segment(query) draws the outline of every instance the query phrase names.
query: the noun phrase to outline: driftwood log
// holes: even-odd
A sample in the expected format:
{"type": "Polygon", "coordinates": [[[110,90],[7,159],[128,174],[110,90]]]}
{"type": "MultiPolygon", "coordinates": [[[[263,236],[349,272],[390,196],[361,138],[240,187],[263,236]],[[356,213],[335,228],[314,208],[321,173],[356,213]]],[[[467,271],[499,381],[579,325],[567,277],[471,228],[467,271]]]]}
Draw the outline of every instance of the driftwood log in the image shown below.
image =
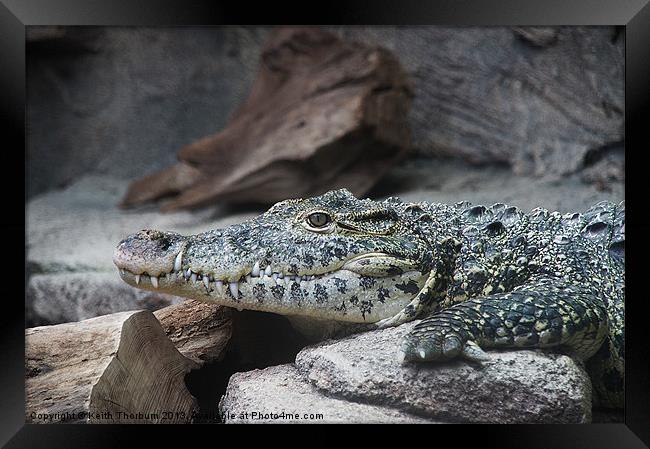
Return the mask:
{"type": "Polygon", "coordinates": [[[162,208],[166,210],[201,207],[217,201],[271,203],[289,198],[315,195],[334,188],[345,187],[357,195],[365,194],[384,173],[404,155],[410,144],[408,113],[412,95],[404,73],[398,61],[388,50],[340,40],[333,34],[319,28],[282,28],[275,31],[262,53],[259,73],[248,98],[234,114],[224,130],[181,148],[178,156],[180,163],[131,183],[120,206],[129,207],[166,197],[173,197],[162,208]]]}
{"type": "Polygon", "coordinates": [[[160,309],[153,313],[160,322],[167,336],[173,343],[180,353],[200,365],[222,359],[227,345],[232,334],[232,313],[230,308],[192,300],[187,300],[181,303],[160,309]]]}
{"type": "Polygon", "coordinates": [[[197,402],[187,389],[184,381],[185,375],[205,362],[215,360],[221,356],[231,333],[230,313],[219,306],[190,301],[157,312],[156,316],[148,311],[131,311],[102,316],[78,322],[26,329],[26,421],[31,423],[54,422],[79,423],[182,423],[191,422],[193,414],[199,411],[197,402]]]}

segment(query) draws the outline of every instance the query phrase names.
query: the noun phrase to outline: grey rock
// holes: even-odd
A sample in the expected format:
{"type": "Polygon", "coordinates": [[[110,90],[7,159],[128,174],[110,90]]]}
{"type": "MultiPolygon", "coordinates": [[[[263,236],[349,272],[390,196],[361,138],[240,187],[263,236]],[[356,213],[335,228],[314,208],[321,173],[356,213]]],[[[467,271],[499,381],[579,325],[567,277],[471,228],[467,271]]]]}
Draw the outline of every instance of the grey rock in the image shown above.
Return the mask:
{"type": "Polygon", "coordinates": [[[219,402],[219,410],[225,423],[433,423],[433,420],[416,416],[383,406],[357,403],[325,396],[315,388],[301,379],[294,366],[287,364],[235,374],[231,378],[225,394],[219,402]]]}
{"type": "Polygon", "coordinates": [[[78,271],[102,271],[116,273],[116,269],[112,261],[112,254],[119,241],[128,235],[146,228],[169,230],[190,234],[202,232],[215,227],[226,226],[256,215],[252,213],[241,214],[215,219],[215,215],[219,216],[219,207],[207,209],[197,212],[186,212],[163,214],[151,209],[125,212],[115,207],[126,188],[126,183],[118,178],[108,176],[88,175],[64,189],[54,190],[34,197],[27,203],[27,261],[32,273],[52,273],[78,271]]]}
{"type": "Polygon", "coordinates": [[[348,38],[385,46],[399,56],[401,64],[411,76],[415,95],[411,111],[411,127],[414,146],[420,154],[454,156],[475,163],[501,162],[510,166],[516,174],[551,175],[565,175],[582,169],[588,152],[605,144],[622,141],[624,136],[624,39],[618,38],[614,27],[519,27],[514,30],[508,27],[346,27],[337,28],[340,34],[348,38]]]}
{"type": "MultiPolygon", "coordinates": [[[[260,51],[270,28],[250,27],[181,28],[98,28],[70,27],[55,31],[66,39],[36,39],[53,31],[30,26],[32,39],[27,47],[28,196],[65,185],[87,173],[102,174],[132,180],[172,164],[180,147],[222,129],[235,109],[245,100],[256,73],[260,51]]],[[[413,81],[415,97],[410,116],[414,145],[419,154],[455,156],[476,163],[502,162],[511,166],[517,174],[565,174],[580,170],[589,151],[605,144],[623,140],[624,92],[624,44],[612,27],[557,27],[541,29],[494,27],[484,28],[406,27],[331,27],[340,36],[393,50],[413,81]],[[544,45],[530,45],[531,40],[544,45]]]]}
{"type": "Polygon", "coordinates": [[[597,184],[585,184],[579,174],[553,178],[549,177],[543,178],[528,176],[513,176],[508,167],[496,165],[478,167],[459,160],[440,158],[433,159],[413,158],[396,167],[382,180],[373,193],[377,196],[399,196],[402,200],[415,202],[424,201],[452,204],[462,200],[478,204],[489,205],[499,202],[518,207],[525,211],[538,207],[565,212],[584,211],[599,201],[608,200],[617,203],[625,199],[625,191],[623,182],[609,182],[604,190],[597,184]]]}
{"type": "Polygon", "coordinates": [[[591,383],[584,369],[566,355],[524,350],[518,351],[489,351],[489,359],[482,366],[462,361],[454,361],[444,364],[409,364],[402,366],[398,361],[398,351],[401,339],[415,323],[408,323],[399,327],[364,333],[337,341],[329,341],[303,349],[298,355],[295,362],[298,372],[312,384],[326,394],[349,400],[393,407],[404,411],[439,420],[454,422],[500,423],[583,423],[591,421],[591,383]]]}
{"type": "Polygon", "coordinates": [[[65,45],[27,44],[29,127],[28,169],[28,192],[30,196],[54,187],[65,185],[86,173],[99,173],[128,178],[136,178],[171,164],[176,160],[176,151],[183,145],[217,131],[225,125],[231,113],[245,99],[256,72],[259,51],[269,29],[252,27],[145,28],[141,27],[66,27],[65,32],[65,45]]]}
{"type": "Polygon", "coordinates": [[[512,32],[526,42],[537,47],[544,47],[549,46],[557,42],[559,28],[547,27],[515,27],[512,32]]]}
{"type": "Polygon", "coordinates": [[[40,274],[31,276],[28,282],[26,294],[26,321],[30,327],[47,324],[56,324],[82,320],[103,315],[124,311],[144,309],[152,311],[181,302],[181,298],[165,294],[149,292],[133,288],[122,281],[118,275],[112,273],[92,272],[74,272],[72,273],[40,274]]]}

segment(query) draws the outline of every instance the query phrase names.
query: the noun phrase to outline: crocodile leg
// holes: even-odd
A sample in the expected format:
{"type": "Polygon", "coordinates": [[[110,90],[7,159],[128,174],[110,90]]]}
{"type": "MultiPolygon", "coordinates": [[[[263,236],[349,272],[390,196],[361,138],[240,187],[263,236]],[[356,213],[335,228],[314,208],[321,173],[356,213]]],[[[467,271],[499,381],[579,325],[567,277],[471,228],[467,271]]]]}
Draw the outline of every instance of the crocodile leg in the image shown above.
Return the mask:
{"type": "Polygon", "coordinates": [[[381,329],[399,325],[414,320],[419,316],[423,316],[437,310],[453,275],[453,267],[461,244],[454,238],[447,238],[440,241],[437,245],[434,251],[438,259],[433,262],[432,267],[423,287],[416,295],[407,306],[394,316],[379,321],[375,324],[376,328],[381,329]]]}
{"type": "Polygon", "coordinates": [[[419,315],[428,310],[432,310],[438,304],[433,299],[439,296],[444,284],[440,283],[440,278],[435,271],[432,271],[425,282],[424,286],[416,295],[410,303],[394,316],[389,318],[384,319],[376,323],[376,327],[380,329],[399,325],[413,320],[419,315]]]}
{"type": "Polygon", "coordinates": [[[593,292],[586,292],[583,286],[568,285],[561,280],[541,279],[534,284],[520,287],[510,292],[470,299],[439,312],[423,320],[414,327],[405,339],[402,346],[403,361],[434,361],[451,359],[460,356],[479,361],[485,359],[485,354],[481,348],[542,348],[562,346],[568,349],[572,355],[583,360],[591,356],[598,350],[607,334],[607,319],[606,310],[593,292]]]}

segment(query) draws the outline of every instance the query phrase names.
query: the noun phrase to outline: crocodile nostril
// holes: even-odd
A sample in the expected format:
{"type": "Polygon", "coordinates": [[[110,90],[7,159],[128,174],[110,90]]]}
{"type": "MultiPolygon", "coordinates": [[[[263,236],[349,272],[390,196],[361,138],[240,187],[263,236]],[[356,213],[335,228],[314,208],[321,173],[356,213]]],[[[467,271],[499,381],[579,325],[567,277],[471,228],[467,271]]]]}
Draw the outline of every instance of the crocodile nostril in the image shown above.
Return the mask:
{"type": "Polygon", "coordinates": [[[161,237],[159,240],[158,244],[161,250],[165,251],[169,249],[171,247],[172,243],[169,238],[161,237]]]}
{"type": "Polygon", "coordinates": [[[137,237],[142,239],[151,240],[155,240],[159,238],[164,235],[159,231],[147,229],[143,230],[142,230],[136,234],[137,237]]]}

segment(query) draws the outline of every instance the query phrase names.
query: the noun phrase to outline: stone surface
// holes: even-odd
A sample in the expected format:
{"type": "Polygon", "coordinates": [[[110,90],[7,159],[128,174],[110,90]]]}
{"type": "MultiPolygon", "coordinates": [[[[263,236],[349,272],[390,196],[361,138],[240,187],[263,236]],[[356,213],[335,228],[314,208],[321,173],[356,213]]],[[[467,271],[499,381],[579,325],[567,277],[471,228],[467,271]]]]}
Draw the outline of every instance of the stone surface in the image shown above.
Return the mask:
{"type": "MultiPolygon", "coordinates": [[[[55,31],[66,39],[39,39],[38,27],[29,27],[35,38],[27,46],[28,143],[27,152],[28,196],[68,184],[86,173],[104,174],[131,180],[175,163],[178,148],[225,127],[235,108],[244,101],[255,78],[259,55],[271,29],[260,27],[167,28],[74,27],[55,31]]],[[[414,147],[421,155],[453,155],[475,162],[502,162],[512,166],[517,173],[566,173],[581,169],[587,153],[609,143],[623,140],[624,92],[624,36],[613,27],[558,27],[539,29],[496,27],[345,27],[329,28],[340,36],[371,45],[382,45],[397,55],[412,81],[415,97],[409,118],[414,147]]]]}
{"type": "Polygon", "coordinates": [[[183,301],[182,298],[160,293],[159,294],[135,289],[123,282],[117,274],[106,272],[69,272],[71,273],[41,274],[31,276],[28,282],[26,294],[26,322],[29,327],[46,324],[56,324],[83,320],[94,317],[129,310],[137,310],[144,309],[152,311],[183,301]]]}
{"type": "Polygon", "coordinates": [[[427,26],[423,27],[339,27],[340,35],[367,43],[379,42],[400,56],[400,62],[411,76],[415,97],[410,117],[414,147],[422,154],[455,156],[475,163],[500,162],[510,165],[516,174],[564,175],[580,170],[589,152],[606,145],[624,140],[624,39],[615,27],[476,27],[454,28],[427,26]]]}
{"type": "Polygon", "coordinates": [[[365,333],[337,341],[330,341],[303,349],[296,358],[296,366],[299,373],[325,394],[354,401],[385,405],[435,419],[452,422],[505,423],[587,423],[591,421],[591,384],[586,372],[568,356],[538,351],[489,351],[489,359],[482,366],[456,360],[446,364],[414,364],[400,365],[397,358],[401,339],[415,323],[408,323],[399,327],[365,333]]]}
{"type": "Polygon", "coordinates": [[[139,230],[149,228],[188,233],[199,233],[216,226],[226,226],[257,214],[245,213],[228,216],[217,207],[193,213],[186,212],[163,214],[151,209],[125,212],[115,207],[126,188],[126,183],[118,178],[106,176],[88,175],[64,189],[54,190],[35,197],[27,203],[27,261],[29,270],[34,273],[50,273],[80,271],[94,271],[117,272],[112,260],[113,251],[121,239],[139,230]]]}
{"type": "Polygon", "coordinates": [[[293,365],[279,365],[260,370],[237,373],[232,376],[225,394],[218,405],[224,423],[430,423],[434,421],[382,406],[357,403],[325,396],[315,388],[304,381],[293,365]]]}
{"type": "Polygon", "coordinates": [[[479,204],[489,205],[499,202],[518,207],[527,212],[537,207],[544,207],[551,211],[568,212],[584,211],[599,201],[608,200],[617,203],[625,199],[625,187],[623,183],[611,183],[606,190],[595,184],[589,186],[582,182],[578,174],[559,177],[540,178],[528,176],[513,176],[509,169],[502,165],[487,165],[480,167],[475,167],[464,162],[451,159],[436,159],[414,158],[405,161],[390,172],[370,194],[374,197],[397,196],[406,201],[426,201],[453,204],[461,200],[479,204]]]}
{"type": "MultiPolygon", "coordinates": [[[[27,150],[28,194],[33,195],[55,187],[61,187],[87,173],[99,173],[132,179],[173,163],[176,159],[176,151],[183,145],[211,133],[225,125],[231,113],[246,97],[255,75],[261,44],[268,34],[268,29],[253,27],[154,27],[66,27],[65,39],[31,42],[27,45],[29,146],[27,150]]],[[[38,34],[39,27],[28,27],[31,35],[38,34]]]]}

